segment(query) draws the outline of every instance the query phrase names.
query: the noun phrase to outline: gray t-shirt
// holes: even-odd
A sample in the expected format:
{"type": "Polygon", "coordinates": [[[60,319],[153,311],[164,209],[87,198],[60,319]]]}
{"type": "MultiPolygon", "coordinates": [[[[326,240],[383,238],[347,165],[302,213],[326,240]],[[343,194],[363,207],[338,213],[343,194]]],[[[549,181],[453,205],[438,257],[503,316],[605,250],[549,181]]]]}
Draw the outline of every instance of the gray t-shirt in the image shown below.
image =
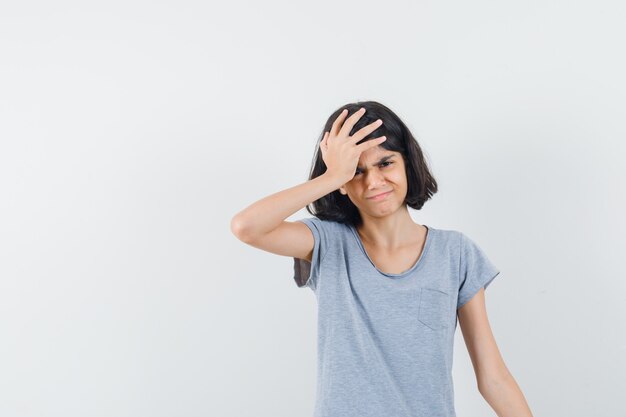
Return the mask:
{"type": "Polygon", "coordinates": [[[500,272],[489,260],[476,243],[459,231],[438,229],[428,226],[426,241],[420,257],[411,268],[400,274],[386,273],[378,270],[367,254],[355,228],[350,225],[311,217],[299,220],[311,229],[315,242],[311,263],[294,257],[294,278],[298,287],[308,287],[314,291],[318,306],[317,383],[314,417],[455,417],[452,371],[454,334],[457,326],[457,310],[472,298],[482,287],[486,288],[500,272]]]}

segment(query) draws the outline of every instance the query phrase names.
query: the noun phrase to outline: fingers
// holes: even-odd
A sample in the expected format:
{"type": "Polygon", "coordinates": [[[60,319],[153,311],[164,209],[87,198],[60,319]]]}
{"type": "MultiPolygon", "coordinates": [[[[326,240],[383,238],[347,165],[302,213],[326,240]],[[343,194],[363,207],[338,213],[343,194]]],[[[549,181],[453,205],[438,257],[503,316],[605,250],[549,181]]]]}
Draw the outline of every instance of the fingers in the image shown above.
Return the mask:
{"type": "Polygon", "coordinates": [[[371,148],[373,148],[379,145],[386,140],[386,136],[382,136],[374,139],[367,140],[367,141],[356,146],[356,147],[360,153],[365,151],[371,148]]]}
{"type": "Polygon", "coordinates": [[[353,139],[353,142],[356,143],[363,139],[365,137],[379,128],[383,123],[381,119],[379,119],[362,128],[353,135],[352,135],[351,139],[353,139]]]}
{"type": "Polygon", "coordinates": [[[348,112],[345,108],[339,115],[333,123],[331,129],[331,131],[333,135],[334,136],[338,135],[339,131],[341,125],[345,119],[348,112]]]}
{"type": "Polygon", "coordinates": [[[349,136],[349,133],[360,118],[365,114],[365,110],[364,108],[360,108],[360,109],[350,116],[345,122],[341,128],[339,132],[339,134],[341,134],[347,137],[349,136]]]}

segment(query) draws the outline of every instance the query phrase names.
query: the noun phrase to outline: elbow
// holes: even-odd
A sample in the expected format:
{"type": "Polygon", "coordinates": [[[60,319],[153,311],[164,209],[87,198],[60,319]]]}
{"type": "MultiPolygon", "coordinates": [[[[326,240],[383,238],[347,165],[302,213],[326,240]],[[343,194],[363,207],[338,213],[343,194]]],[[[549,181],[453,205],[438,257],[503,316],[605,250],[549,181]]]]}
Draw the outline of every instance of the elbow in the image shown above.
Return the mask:
{"type": "Polygon", "coordinates": [[[230,221],[230,229],[232,234],[238,239],[243,242],[247,242],[247,234],[246,230],[247,230],[245,222],[236,214],[230,221]]]}
{"type": "Polygon", "coordinates": [[[507,372],[508,373],[501,373],[496,376],[482,378],[478,380],[478,390],[483,397],[491,395],[492,393],[501,391],[505,387],[510,384],[511,379],[511,375],[507,372]]]}
{"type": "Polygon", "coordinates": [[[241,215],[236,215],[231,219],[230,226],[231,233],[240,241],[247,244],[251,244],[255,238],[259,234],[254,231],[254,224],[249,222],[240,216],[241,215]]]}

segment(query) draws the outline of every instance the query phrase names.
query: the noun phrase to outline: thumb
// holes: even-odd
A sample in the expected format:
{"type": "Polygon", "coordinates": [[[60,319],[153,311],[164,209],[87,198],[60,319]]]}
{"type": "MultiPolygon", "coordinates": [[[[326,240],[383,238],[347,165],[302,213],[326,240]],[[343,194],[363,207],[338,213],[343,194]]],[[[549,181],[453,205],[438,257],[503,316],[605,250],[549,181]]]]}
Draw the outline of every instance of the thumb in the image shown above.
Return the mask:
{"type": "Polygon", "coordinates": [[[328,144],[327,140],[329,135],[329,132],[325,132],[323,138],[323,139],[320,143],[320,147],[324,148],[325,149],[327,148],[328,144]]]}

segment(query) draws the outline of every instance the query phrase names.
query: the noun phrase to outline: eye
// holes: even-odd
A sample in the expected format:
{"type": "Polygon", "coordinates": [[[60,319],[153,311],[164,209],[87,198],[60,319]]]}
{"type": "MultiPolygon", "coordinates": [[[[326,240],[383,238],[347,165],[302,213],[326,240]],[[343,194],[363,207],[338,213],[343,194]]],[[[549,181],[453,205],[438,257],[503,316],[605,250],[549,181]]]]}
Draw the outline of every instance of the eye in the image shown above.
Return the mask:
{"type": "MultiPolygon", "coordinates": [[[[381,167],[385,167],[392,164],[394,163],[390,161],[386,161],[379,164],[381,167]]],[[[363,173],[359,170],[358,169],[355,173],[355,176],[360,174],[363,173]]]]}

